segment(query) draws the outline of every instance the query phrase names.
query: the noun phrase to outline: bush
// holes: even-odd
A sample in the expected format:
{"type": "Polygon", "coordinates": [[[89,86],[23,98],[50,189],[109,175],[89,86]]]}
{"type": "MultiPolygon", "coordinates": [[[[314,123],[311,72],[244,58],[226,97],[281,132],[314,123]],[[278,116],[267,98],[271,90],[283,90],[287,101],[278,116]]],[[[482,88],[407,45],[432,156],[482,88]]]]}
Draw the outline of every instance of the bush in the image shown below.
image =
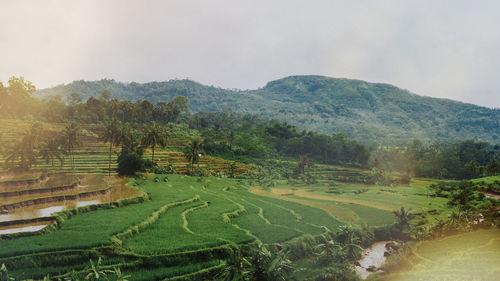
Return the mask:
{"type": "Polygon", "coordinates": [[[121,152],[118,158],[118,164],[117,171],[120,176],[135,176],[139,172],[145,172],[149,168],[153,167],[151,160],[146,160],[142,158],[143,152],[142,148],[136,151],[131,150],[126,147],[124,147],[121,152]]]}
{"type": "Polygon", "coordinates": [[[156,166],[153,168],[153,173],[158,174],[171,174],[175,173],[175,169],[172,164],[168,164],[166,167],[162,167],[156,166]]]}

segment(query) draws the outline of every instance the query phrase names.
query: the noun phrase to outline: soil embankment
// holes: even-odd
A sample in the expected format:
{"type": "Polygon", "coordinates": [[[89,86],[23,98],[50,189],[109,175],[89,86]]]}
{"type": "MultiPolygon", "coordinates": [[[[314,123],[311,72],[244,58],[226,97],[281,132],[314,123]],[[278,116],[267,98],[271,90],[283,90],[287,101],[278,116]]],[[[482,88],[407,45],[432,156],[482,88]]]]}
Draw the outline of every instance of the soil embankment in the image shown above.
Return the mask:
{"type": "Polygon", "coordinates": [[[13,209],[26,207],[28,206],[44,204],[56,202],[62,202],[66,201],[77,200],[85,198],[95,197],[101,195],[107,194],[111,191],[111,187],[101,190],[86,192],[75,194],[69,195],[65,195],[50,197],[33,199],[4,205],[0,206],[1,209],[9,211],[13,209]]]}

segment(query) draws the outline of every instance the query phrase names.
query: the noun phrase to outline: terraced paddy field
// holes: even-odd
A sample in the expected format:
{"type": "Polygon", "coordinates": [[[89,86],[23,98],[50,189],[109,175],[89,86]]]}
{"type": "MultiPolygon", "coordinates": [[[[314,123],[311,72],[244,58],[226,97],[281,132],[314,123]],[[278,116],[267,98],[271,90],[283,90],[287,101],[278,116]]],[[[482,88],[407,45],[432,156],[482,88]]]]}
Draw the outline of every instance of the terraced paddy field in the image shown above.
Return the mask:
{"type": "MultiPolygon", "coordinates": [[[[96,125],[82,125],[79,137],[80,144],[76,147],[73,157],[66,156],[62,164],[55,160],[54,166],[50,163],[45,163],[43,160],[38,162],[35,169],[55,173],[90,174],[100,174],[107,175],[111,167],[111,173],[115,174],[117,159],[121,147],[113,147],[111,155],[111,166],[109,164],[109,144],[102,142],[98,137],[100,130],[96,125]]],[[[168,147],[164,149],[157,149],[155,152],[155,162],[161,167],[172,165],[176,173],[184,174],[187,170],[188,162],[183,153],[185,145],[189,143],[195,134],[187,128],[174,128],[171,132],[171,136],[168,140],[168,147]]],[[[247,165],[226,160],[216,157],[206,156],[202,156],[199,162],[196,166],[204,169],[212,174],[229,174],[233,163],[236,165],[235,174],[247,174],[250,169],[247,165]]],[[[30,121],[14,120],[3,119],[0,123],[0,134],[2,143],[12,143],[21,138],[23,134],[29,130],[34,122],[30,121]]],[[[64,130],[65,124],[61,123],[48,123],[40,122],[44,135],[49,136],[58,136],[64,130]]],[[[0,172],[5,172],[5,157],[0,153],[0,172]]],[[[152,150],[146,149],[144,158],[151,159],[152,150]]],[[[0,174],[0,182],[3,180],[0,174]]]]}
{"type": "Polygon", "coordinates": [[[426,241],[415,243],[411,246],[409,255],[395,266],[391,267],[388,274],[381,274],[370,277],[368,280],[389,280],[393,281],[434,280],[458,280],[456,281],[477,280],[492,281],[499,280],[500,272],[500,229],[492,229],[490,230],[481,230],[473,232],[450,236],[438,240],[426,241]]]}
{"type": "MultiPolygon", "coordinates": [[[[131,179],[128,186],[147,195],[150,199],[141,203],[137,201],[124,204],[104,204],[98,202],[59,213],[64,217],[55,228],[38,235],[18,236],[0,240],[0,263],[5,263],[12,274],[18,278],[41,278],[46,275],[59,276],[72,270],[84,270],[88,264],[89,259],[103,258],[106,266],[118,266],[126,273],[132,275],[131,280],[160,280],[170,278],[192,278],[202,280],[215,274],[225,266],[235,244],[242,245],[256,243],[273,244],[282,243],[306,234],[320,235],[327,229],[335,231],[342,225],[350,224],[355,225],[381,226],[393,223],[394,218],[391,211],[403,206],[415,209],[440,209],[439,216],[444,203],[440,198],[427,197],[427,188],[420,185],[388,188],[357,185],[340,185],[336,187],[342,193],[330,193],[329,186],[322,184],[307,186],[288,186],[284,182],[271,189],[247,185],[241,180],[213,177],[192,177],[181,175],[150,175],[148,179],[131,179]],[[360,194],[359,188],[367,189],[360,194]]],[[[50,181],[50,178],[37,184],[41,186],[50,181]]],[[[88,181],[95,177],[89,176],[88,181]]]]}
{"type": "Polygon", "coordinates": [[[251,192],[259,195],[298,203],[322,209],[343,222],[361,225],[378,226],[391,224],[395,221],[392,211],[399,210],[402,206],[414,213],[420,214],[426,217],[421,219],[431,223],[436,219],[445,217],[451,213],[446,204],[447,199],[429,196],[430,192],[428,186],[434,180],[416,179],[408,185],[395,186],[391,187],[350,183],[337,183],[333,186],[320,183],[311,185],[289,185],[283,181],[276,184],[273,188],[265,189],[257,187],[252,188],[251,192]]]}
{"type": "Polygon", "coordinates": [[[141,191],[124,185],[126,180],[96,175],[79,176],[62,174],[32,174],[39,178],[26,180],[27,178],[13,177],[11,181],[5,181],[0,184],[0,233],[0,237],[5,239],[9,235],[25,232],[35,232],[43,229],[58,222],[58,217],[55,213],[80,207],[117,202],[125,198],[142,197],[141,191]]]}

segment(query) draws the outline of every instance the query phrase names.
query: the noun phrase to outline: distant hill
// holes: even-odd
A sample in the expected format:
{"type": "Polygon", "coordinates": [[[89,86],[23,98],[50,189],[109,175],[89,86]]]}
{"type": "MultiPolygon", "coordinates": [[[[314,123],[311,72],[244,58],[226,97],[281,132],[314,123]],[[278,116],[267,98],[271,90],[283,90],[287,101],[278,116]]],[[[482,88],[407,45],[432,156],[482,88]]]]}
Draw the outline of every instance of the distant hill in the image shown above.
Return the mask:
{"type": "Polygon", "coordinates": [[[484,140],[494,143],[500,142],[500,110],[492,109],[450,100],[419,96],[410,92],[388,84],[373,83],[357,80],[333,78],[321,76],[292,76],[267,83],[265,87],[259,89],[242,91],[217,88],[212,86],[206,86],[190,80],[173,80],[164,82],[138,83],[123,83],[112,80],[88,81],[77,81],[47,89],[39,90],[36,94],[42,97],[59,94],[65,97],[73,92],[79,93],[84,100],[92,96],[96,96],[106,89],[111,91],[113,97],[131,100],[146,99],[154,102],[170,100],[179,94],[188,97],[191,111],[216,111],[229,108],[237,112],[257,113],[263,116],[278,119],[295,125],[300,129],[306,129],[326,133],[343,132],[360,141],[367,143],[375,141],[387,145],[405,144],[416,138],[426,141],[442,141],[446,142],[462,139],[484,140]]]}

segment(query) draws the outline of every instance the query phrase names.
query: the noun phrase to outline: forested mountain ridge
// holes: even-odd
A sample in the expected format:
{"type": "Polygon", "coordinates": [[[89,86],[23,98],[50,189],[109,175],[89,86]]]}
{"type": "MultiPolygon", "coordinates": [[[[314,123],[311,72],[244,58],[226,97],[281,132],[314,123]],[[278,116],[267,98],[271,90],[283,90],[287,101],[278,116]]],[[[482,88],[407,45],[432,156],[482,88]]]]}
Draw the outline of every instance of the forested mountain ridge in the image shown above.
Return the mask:
{"type": "Polygon", "coordinates": [[[420,96],[388,84],[372,83],[359,80],[332,78],[321,76],[292,76],[267,83],[265,87],[254,90],[232,90],[206,86],[190,80],[172,80],[164,82],[136,83],[122,83],[107,79],[98,81],[78,81],[38,91],[37,95],[43,97],[57,94],[67,96],[75,91],[85,100],[91,96],[97,96],[104,90],[109,90],[115,98],[133,100],[146,99],[152,102],[167,101],[179,95],[186,96],[190,101],[189,106],[192,112],[230,109],[237,112],[256,113],[266,117],[274,118],[294,124],[298,127],[325,133],[342,132],[362,142],[376,141],[385,144],[405,144],[416,138],[426,141],[440,141],[447,142],[460,139],[474,139],[497,143],[500,136],[500,110],[487,108],[450,100],[420,96]]]}

